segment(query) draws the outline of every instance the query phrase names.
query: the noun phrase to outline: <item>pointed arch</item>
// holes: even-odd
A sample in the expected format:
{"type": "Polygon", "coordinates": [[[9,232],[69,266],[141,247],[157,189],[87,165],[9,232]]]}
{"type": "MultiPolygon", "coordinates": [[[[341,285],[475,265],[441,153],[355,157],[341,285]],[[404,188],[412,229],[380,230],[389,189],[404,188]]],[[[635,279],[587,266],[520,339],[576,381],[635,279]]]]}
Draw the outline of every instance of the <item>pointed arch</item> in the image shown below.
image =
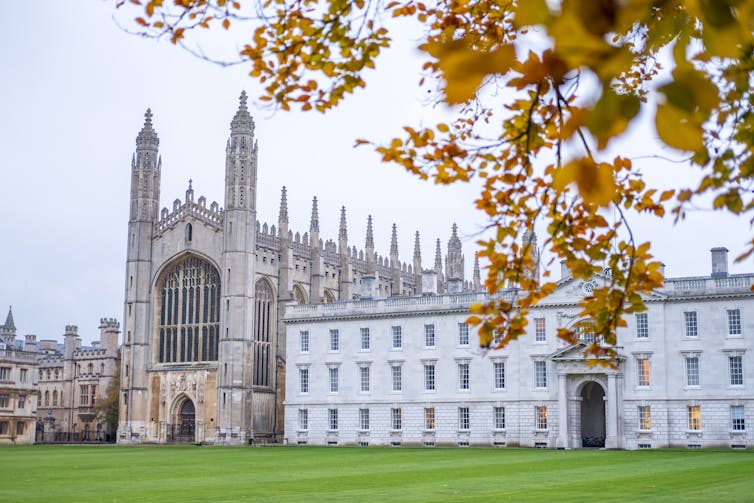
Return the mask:
{"type": "Polygon", "coordinates": [[[183,253],[164,265],[156,278],[154,292],[154,318],[155,322],[153,359],[158,363],[216,361],[218,351],[220,312],[220,275],[216,266],[201,256],[191,253],[183,253]]]}
{"type": "Polygon", "coordinates": [[[324,293],[324,303],[331,303],[336,301],[336,298],[332,291],[326,289],[324,293]]]}
{"type": "Polygon", "coordinates": [[[195,442],[196,438],[196,408],[192,398],[183,393],[174,398],[171,414],[173,440],[180,442],[195,442]]]}
{"type": "Polygon", "coordinates": [[[296,283],[293,287],[293,298],[297,304],[301,305],[302,304],[307,304],[307,298],[306,293],[303,287],[296,283]]]}
{"type": "Polygon", "coordinates": [[[254,335],[253,347],[254,352],[253,384],[259,386],[270,386],[271,343],[275,329],[275,293],[272,285],[267,278],[260,278],[255,285],[254,335]]]}

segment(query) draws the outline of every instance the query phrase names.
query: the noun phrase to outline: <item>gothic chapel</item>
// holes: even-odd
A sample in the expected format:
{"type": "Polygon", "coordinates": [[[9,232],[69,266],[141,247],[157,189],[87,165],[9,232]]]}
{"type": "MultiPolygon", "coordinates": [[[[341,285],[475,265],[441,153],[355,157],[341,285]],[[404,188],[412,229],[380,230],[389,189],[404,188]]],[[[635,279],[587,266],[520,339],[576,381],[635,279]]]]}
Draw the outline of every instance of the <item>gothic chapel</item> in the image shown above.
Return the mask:
{"type": "MultiPolygon", "coordinates": [[[[393,224],[390,254],[386,258],[375,253],[371,216],[367,223],[365,247],[362,251],[348,244],[345,207],[341,211],[338,241],[320,239],[317,201],[314,197],[309,231],[302,234],[289,229],[286,188],[282,192],[277,226],[258,223],[256,206],[258,145],[254,135],[255,124],[247,108],[246,93],[241,94],[239,108],[232,120],[226,153],[224,209],[202,196],[196,199],[190,182],[183,201],[176,199],[169,208],[159,209],[161,165],[151,111],[147,109],[144,126],[136,138],[136,151],[133,157],[126,271],[120,413],[118,443],[202,442],[231,445],[274,438],[283,432],[283,404],[285,388],[285,326],[282,320],[287,304],[320,304],[365,297],[413,295],[421,292],[422,264],[417,231],[412,265],[398,260],[397,230],[393,224]]],[[[476,263],[473,282],[464,282],[464,257],[454,224],[444,268],[438,239],[434,267],[438,291],[458,292],[481,287],[476,263]]]]}

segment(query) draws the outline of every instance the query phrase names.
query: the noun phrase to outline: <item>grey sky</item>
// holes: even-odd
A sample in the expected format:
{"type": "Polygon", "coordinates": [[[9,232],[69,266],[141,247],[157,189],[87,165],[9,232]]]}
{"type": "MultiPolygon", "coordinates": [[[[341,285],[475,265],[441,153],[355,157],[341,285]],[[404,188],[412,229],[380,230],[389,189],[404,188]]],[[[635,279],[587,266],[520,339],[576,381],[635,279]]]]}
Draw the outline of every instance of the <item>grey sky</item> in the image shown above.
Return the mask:
{"type": "MultiPolygon", "coordinates": [[[[170,206],[175,198],[182,198],[190,177],[196,193],[223,204],[224,146],[241,89],[257,96],[258,88],[241,66],[225,69],[198,60],[164,41],[158,42],[127,35],[112,22],[113,3],[24,1],[6,3],[0,22],[2,76],[0,80],[0,146],[2,153],[0,191],[0,263],[4,272],[0,284],[0,323],[11,303],[19,333],[60,339],[66,324],[76,324],[86,343],[95,337],[100,316],[122,318],[130,160],[146,108],[151,106],[163,161],[161,206],[170,206]]],[[[336,238],[340,205],[347,207],[349,244],[363,248],[367,214],[374,216],[376,247],[382,255],[388,252],[391,224],[397,222],[401,260],[411,260],[414,231],[421,230],[423,265],[433,264],[435,238],[441,238],[444,254],[452,222],[457,222],[463,234],[467,271],[470,276],[475,234],[485,222],[473,208],[474,186],[440,187],[417,180],[395,165],[382,165],[370,147],[353,148],[356,137],[386,142],[406,125],[434,124],[445,111],[426,106],[420,89],[415,44],[407,35],[378,65],[378,72],[367,75],[367,88],[330,114],[276,113],[252,108],[260,149],[258,215],[261,222],[276,223],[281,187],[287,185],[291,225],[294,231],[308,231],[312,195],[318,197],[322,238],[336,238]]],[[[751,234],[746,220],[699,210],[681,227],[636,220],[634,227],[639,240],[649,240],[673,277],[709,273],[708,249],[722,244],[738,254],[751,234]]],[[[656,152],[646,127],[636,125],[632,139],[621,146],[629,157],[656,152]]],[[[648,163],[644,172],[668,187],[684,173],[678,167],[648,163]]],[[[751,271],[749,264],[734,266],[733,271],[751,271]]]]}

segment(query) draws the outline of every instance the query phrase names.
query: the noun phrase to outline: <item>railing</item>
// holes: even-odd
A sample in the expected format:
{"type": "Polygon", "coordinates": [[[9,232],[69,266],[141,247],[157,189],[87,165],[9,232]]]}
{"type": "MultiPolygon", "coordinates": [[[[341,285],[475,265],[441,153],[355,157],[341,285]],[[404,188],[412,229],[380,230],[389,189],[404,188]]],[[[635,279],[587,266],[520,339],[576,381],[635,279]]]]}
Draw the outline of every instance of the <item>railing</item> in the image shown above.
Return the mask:
{"type": "Polygon", "coordinates": [[[705,293],[714,293],[717,291],[746,290],[751,288],[754,283],[754,275],[736,275],[717,278],[704,278],[672,279],[667,281],[668,286],[672,286],[672,291],[677,294],[686,295],[705,293]]]}
{"type": "Polygon", "coordinates": [[[351,301],[340,301],[324,304],[292,305],[287,306],[287,313],[292,316],[310,314],[331,314],[352,311],[359,311],[386,308],[392,309],[397,308],[410,308],[414,306],[440,306],[450,309],[502,298],[513,300],[517,294],[517,290],[507,290],[491,296],[478,292],[467,292],[459,294],[426,295],[422,296],[400,297],[351,301]]]}

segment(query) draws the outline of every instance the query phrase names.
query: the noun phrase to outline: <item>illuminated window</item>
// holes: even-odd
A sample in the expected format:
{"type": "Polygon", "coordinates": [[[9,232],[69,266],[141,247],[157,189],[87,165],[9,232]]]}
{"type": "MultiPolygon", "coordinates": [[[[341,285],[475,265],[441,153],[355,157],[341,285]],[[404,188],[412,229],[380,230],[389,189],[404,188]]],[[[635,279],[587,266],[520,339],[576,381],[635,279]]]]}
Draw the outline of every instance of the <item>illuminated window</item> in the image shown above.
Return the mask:
{"type": "Polygon", "coordinates": [[[639,420],[639,429],[644,430],[651,430],[651,413],[650,406],[638,406],[639,420]]]}
{"type": "Polygon", "coordinates": [[[701,415],[700,406],[688,406],[688,430],[701,430],[701,415]]]}

